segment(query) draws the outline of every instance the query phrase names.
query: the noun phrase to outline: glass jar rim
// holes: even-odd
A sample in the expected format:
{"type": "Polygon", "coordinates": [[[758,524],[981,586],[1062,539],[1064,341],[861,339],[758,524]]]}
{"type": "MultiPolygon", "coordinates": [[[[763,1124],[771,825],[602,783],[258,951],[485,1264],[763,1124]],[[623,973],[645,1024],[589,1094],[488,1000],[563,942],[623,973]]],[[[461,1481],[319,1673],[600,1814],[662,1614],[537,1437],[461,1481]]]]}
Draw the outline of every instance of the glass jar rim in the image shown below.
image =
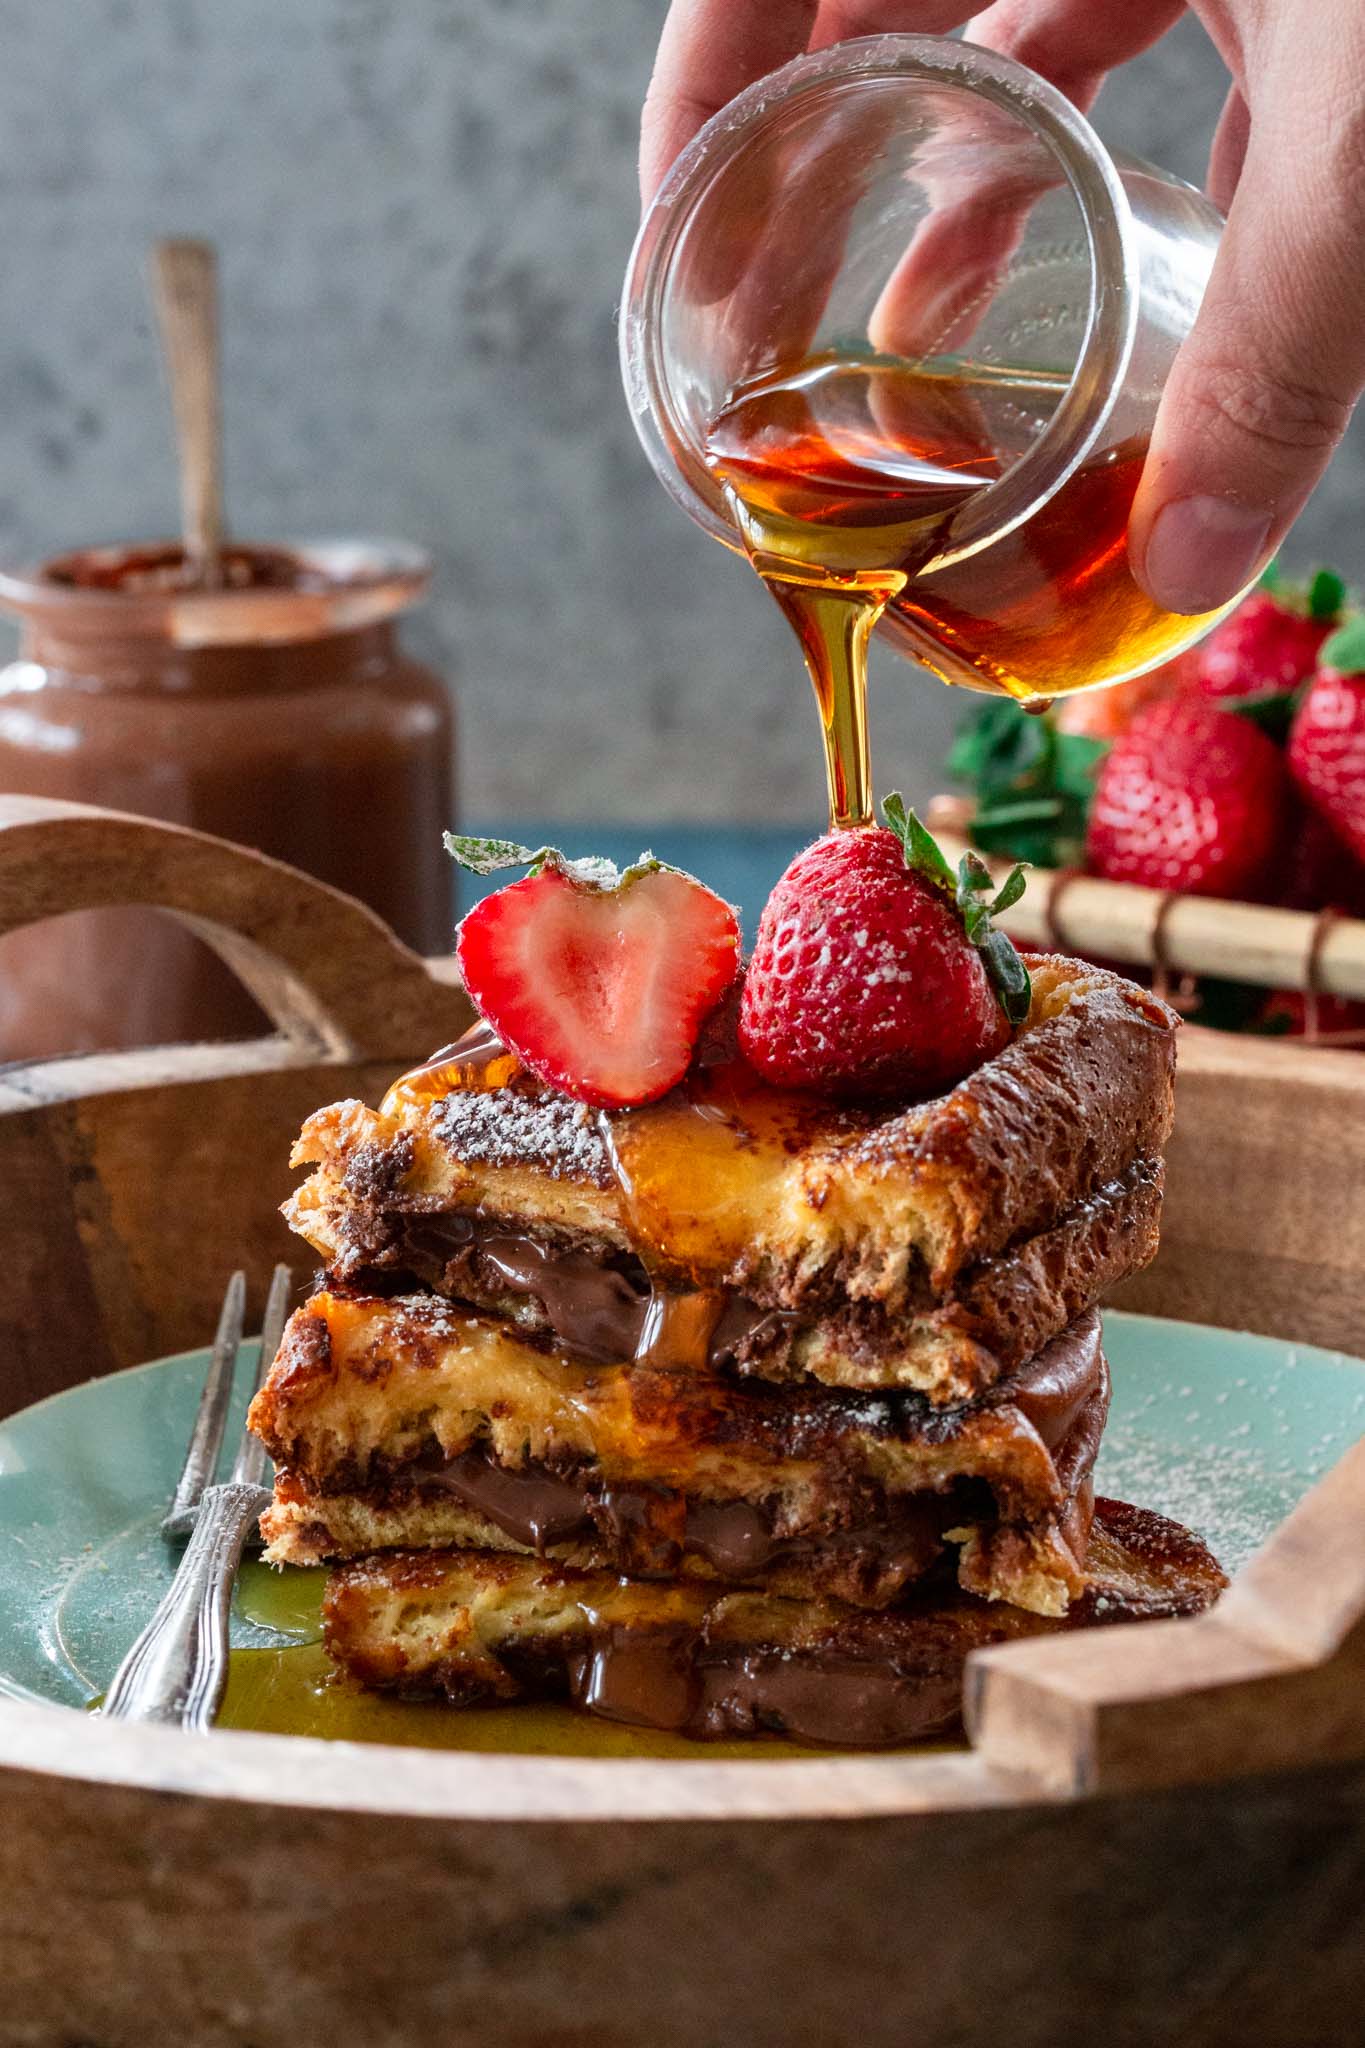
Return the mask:
{"type": "Polygon", "coordinates": [[[632,419],[650,464],[669,493],[711,535],[738,552],[743,547],[712,477],[672,405],[661,359],[661,322],[652,314],[683,231],[695,207],[733,156],[762,125],[801,96],[862,78],[905,79],[956,87],[1016,116],[1047,146],[1067,181],[1081,216],[1090,267],[1090,295],[1085,327],[1065,391],[1038,437],[1005,473],[973,494],[954,522],[950,545],[932,563],[937,569],[962,560],[1022,525],[1075,473],[1100,436],[1120,394],[1134,346],[1139,316],[1139,265],[1132,213],[1118,170],[1092,125],[1056,88],[1023,65],[977,45],[947,37],[892,33],[850,40],[799,56],[739,94],[705,125],[675,160],[641,222],[627,267],[619,329],[620,366],[632,419]]]}
{"type": "Polygon", "coordinates": [[[172,539],[95,544],[64,550],[35,563],[0,565],[0,607],[76,638],[92,631],[124,639],[149,639],[186,648],[241,644],[281,644],[364,628],[406,610],[424,594],[433,571],[431,554],[415,544],[393,539],[312,538],[271,541],[229,540],[227,558],[286,561],[297,569],[298,581],[244,583],[211,590],[151,580],[131,585],[82,581],[57,573],[80,564],[115,575],[123,564],[144,560],[151,570],[183,558],[183,543],[172,539]]]}

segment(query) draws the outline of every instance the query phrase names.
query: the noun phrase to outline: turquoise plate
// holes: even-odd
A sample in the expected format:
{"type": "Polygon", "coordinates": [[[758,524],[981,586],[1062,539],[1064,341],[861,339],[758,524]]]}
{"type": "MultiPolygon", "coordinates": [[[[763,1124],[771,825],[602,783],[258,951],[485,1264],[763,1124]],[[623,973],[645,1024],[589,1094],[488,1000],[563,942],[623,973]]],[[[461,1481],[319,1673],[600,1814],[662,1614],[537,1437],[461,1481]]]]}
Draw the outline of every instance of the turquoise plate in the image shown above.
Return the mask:
{"type": "MultiPolygon", "coordinates": [[[[174,1561],[158,1535],[158,1519],[172,1490],[205,1369],[206,1353],[195,1351],[71,1389],[0,1423],[0,1694],[85,1708],[102,1693],[116,1665],[168,1583],[174,1561]]],[[[1114,1402],[1099,1468],[1100,1491],[1159,1509],[1200,1532],[1232,1572],[1238,1569],[1312,1484],[1365,1430],[1365,1363],[1323,1350],[1255,1336],[1113,1312],[1106,1317],[1107,1347],[1114,1374],[1114,1402]]],[[[299,1641],[277,1599],[268,1608],[285,1630],[251,1619],[249,1596],[233,1620],[238,1647],[271,1647],[299,1641]]]]}

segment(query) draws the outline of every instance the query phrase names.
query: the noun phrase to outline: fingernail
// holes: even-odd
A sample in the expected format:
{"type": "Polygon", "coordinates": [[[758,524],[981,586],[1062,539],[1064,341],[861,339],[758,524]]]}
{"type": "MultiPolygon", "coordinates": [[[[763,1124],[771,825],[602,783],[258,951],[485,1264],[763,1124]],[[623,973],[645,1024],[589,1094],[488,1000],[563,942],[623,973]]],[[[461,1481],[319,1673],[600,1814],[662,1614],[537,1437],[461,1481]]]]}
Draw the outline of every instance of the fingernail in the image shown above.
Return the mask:
{"type": "Polygon", "coordinates": [[[1272,520],[1268,514],[1222,498],[1200,495],[1175,500],[1162,507],[1152,526],[1143,560],[1144,580],[1152,597],[1168,611],[1198,615],[1227,603],[1256,576],[1267,552],[1272,520]]]}

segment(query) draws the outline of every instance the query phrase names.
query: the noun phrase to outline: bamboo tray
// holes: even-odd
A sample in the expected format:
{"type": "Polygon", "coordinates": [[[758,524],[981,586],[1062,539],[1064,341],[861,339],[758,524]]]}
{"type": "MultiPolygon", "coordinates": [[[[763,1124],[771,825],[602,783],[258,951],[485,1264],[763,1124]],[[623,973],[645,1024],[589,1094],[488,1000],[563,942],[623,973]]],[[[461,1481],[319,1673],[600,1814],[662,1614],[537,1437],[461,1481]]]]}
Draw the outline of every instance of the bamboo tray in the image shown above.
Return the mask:
{"type": "MultiPolygon", "coordinates": [[[[228,1732],[205,1740],[88,1720],[58,1708],[0,1705],[0,2043],[243,2047],[274,2038],[515,2048],[672,2048],[720,2041],[749,2048],[1088,2042],[1306,2043],[1365,2036],[1365,1446],[1358,1445],[1305,1500],[1212,1616],[986,1653],[969,1673],[970,1751],[827,1761],[670,1763],[381,1750],[228,1732]]],[[[288,1144],[307,1110],[343,1092],[367,1095],[461,1029],[469,1014],[448,963],[419,961],[361,906],[259,856],[177,829],[79,807],[0,798],[0,932],[67,910],[136,901],[179,916],[235,968],[277,1028],[268,1040],[64,1061],[0,1074],[0,1240],[6,1277],[0,1413],[91,1376],[203,1341],[225,1270],[240,1261],[261,1278],[288,1243],[274,1210],[289,1186],[288,1144]]],[[[1365,1066],[1351,1056],[1187,1033],[1163,1254],[1127,1297],[1143,1308],[1359,1349],[1365,1256],[1365,1066]]]]}

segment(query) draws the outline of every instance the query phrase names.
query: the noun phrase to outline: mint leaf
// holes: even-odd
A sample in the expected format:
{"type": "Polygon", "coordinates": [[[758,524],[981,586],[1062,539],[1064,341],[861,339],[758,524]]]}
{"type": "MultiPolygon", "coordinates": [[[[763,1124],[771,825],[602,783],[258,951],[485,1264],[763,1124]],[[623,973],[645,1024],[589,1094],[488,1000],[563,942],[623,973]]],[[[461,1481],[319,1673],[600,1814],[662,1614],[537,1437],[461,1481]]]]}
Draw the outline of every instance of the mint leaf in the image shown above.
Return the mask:
{"type": "Polygon", "coordinates": [[[1353,674],[1365,671],[1365,615],[1355,614],[1326,640],[1319,654],[1319,663],[1343,674],[1353,674]]]}
{"type": "Polygon", "coordinates": [[[1312,620],[1334,620],[1341,612],[1346,596],[1346,589],[1342,578],[1332,570],[1324,568],[1318,570],[1310,583],[1307,596],[1308,615],[1312,620]]]}

